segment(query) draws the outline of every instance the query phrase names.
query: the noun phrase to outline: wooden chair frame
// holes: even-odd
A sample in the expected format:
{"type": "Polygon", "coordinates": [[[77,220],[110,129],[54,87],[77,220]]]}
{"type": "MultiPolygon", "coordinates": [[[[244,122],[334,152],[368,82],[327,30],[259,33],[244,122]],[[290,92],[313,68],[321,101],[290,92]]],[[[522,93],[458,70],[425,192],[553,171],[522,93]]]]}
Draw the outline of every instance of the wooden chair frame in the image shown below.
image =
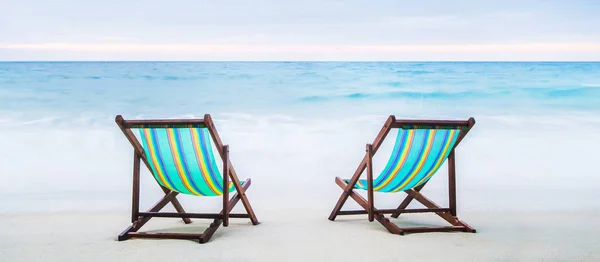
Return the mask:
{"type": "Polygon", "coordinates": [[[475,124],[475,120],[471,117],[466,121],[438,120],[396,120],[394,115],[390,115],[379,133],[372,144],[367,144],[366,149],[366,154],[352,177],[348,183],[340,177],[335,178],[336,184],[342,188],[343,192],[332,211],[328,219],[334,221],[337,215],[349,215],[368,214],[368,220],[371,222],[376,220],[384,226],[390,233],[402,235],[407,233],[430,232],[440,232],[459,231],[476,233],[475,229],[457,218],[456,203],[456,194],[455,149],[475,124]],[[467,127],[460,131],[456,142],[450,152],[448,159],[449,207],[444,209],[423,195],[420,191],[425,185],[425,183],[405,191],[408,195],[396,209],[375,209],[374,204],[372,158],[377,151],[388,134],[394,128],[401,128],[408,125],[422,125],[429,126],[433,129],[437,129],[452,126],[467,127]],[[391,217],[397,218],[401,213],[426,213],[429,212],[435,213],[452,225],[444,227],[418,227],[400,228],[383,215],[392,213],[391,217]],[[354,187],[365,169],[367,170],[367,200],[360,195],[354,191],[354,187]],[[341,209],[345,203],[349,196],[353,199],[365,210],[360,210],[342,211],[341,209]],[[406,207],[415,199],[426,207],[421,209],[408,209],[406,207]]]}
{"type": "Polygon", "coordinates": [[[259,223],[245,193],[251,184],[251,179],[246,179],[242,186],[229,158],[229,146],[222,143],[210,115],[206,114],[203,119],[157,120],[125,120],[121,115],[117,115],[115,121],[134,149],[132,203],[131,226],[127,227],[118,237],[119,241],[135,238],[152,238],[185,239],[199,240],[199,243],[207,243],[222,223],[226,228],[229,224],[229,218],[249,218],[254,226],[259,223]],[[189,213],[185,211],[176,197],[179,193],[160,186],[166,195],[146,212],[140,212],[139,208],[140,188],[140,162],[144,163],[149,170],[151,170],[148,160],[145,155],[143,148],[131,129],[135,127],[154,126],[183,126],[206,127],[210,134],[223,161],[223,185],[228,185],[230,178],[237,192],[230,199],[228,189],[223,190],[223,210],[219,213],[189,213]],[[202,234],[188,233],[161,233],[139,232],[137,231],[153,217],[160,217],[181,218],[187,224],[191,223],[191,218],[214,219],[210,225],[202,234]],[[236,214],[229,213],[240,199],[247,213],[236,214]],[[178,212],[158,212],[170,202],[178,212]]]}

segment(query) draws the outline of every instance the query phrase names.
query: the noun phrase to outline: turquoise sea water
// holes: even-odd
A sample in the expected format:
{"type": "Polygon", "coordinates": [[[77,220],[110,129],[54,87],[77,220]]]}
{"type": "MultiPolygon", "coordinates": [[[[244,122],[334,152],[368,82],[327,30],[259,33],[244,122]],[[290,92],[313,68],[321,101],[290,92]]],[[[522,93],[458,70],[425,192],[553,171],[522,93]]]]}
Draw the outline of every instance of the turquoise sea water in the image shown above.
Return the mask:
{"type": "MultiPolygon", "coordinates": [[[[600,208],[600,187],[600,172],[596,166],[600,144],[600,63],[443,63],[241,62],[0,62],[0,181],[0,212],[97,208],[126,210],[130,200],[131,148],[114,123],[115,114],[121,114],[126,118],[189,118],[211,113],[225,142],[231,145],[232,160],[241,177],[253,177],[252,190],[256,204],[266,209],[276,206],[277,201],[309,206],[316,199],[324,211],[334,204],[340,191],[333,182],[335,176],[350,177],[364,153],[364,144],[372,141],[387,116],[393,113],[398,118],[433,118],[456,119],[476,118],[477,124],[458,150],[459,206],[468,210],[512,209],[600,208]],[[298,194],[309,190],[315,199],[302,199],[298,194]],[[571,189],[574,194],[565,197],[562,193],[571,189]],[[501,198],[509,191],[509,199],[501,198]]],[[[430,182],[430,193],[444,203],[445,171],[430,182]]],[[[382,169],[394,138],[391,134],[388,140],[376,158],[375,172],[382,169]]],[[[143,186],[149,187],[145,201],[152,202],[161,194],[148,174],[143,186]]],[[[382,205],[394,205],[400,196],[381,195],[382,205]]]]}
{"type": "Polygon", "coordinates": [[[476,113],[481,109],[487,113],[512,112],[516,110],[565,110],[594,111],[600,109],[600,104],[596,98],[600,96],[600,63],[332,63],[287,62],[283,63],[244,63],[209,62],[199,63],[134,62],[79,63],[75,62],[39,63],[0,63],[0,90],[3,101],[0,109],[4,111],[37,114],[49,111],[59,113],[77,111],[82,114],[111,115],[118,113],[159,115],[184,114],[221,111],[283,112],[292,114],[335,109],[337,113],[343,112],[356,113],[358,108],[367,112],[397,112],[398,104],[417,106],[422,110],[446,112],[450,107],[459,112],[476,113]],[[457,103],[463,104],[461,109],[455,108],[457,103]],[[376,107],[368,103],[378,103],[376,107]]]}

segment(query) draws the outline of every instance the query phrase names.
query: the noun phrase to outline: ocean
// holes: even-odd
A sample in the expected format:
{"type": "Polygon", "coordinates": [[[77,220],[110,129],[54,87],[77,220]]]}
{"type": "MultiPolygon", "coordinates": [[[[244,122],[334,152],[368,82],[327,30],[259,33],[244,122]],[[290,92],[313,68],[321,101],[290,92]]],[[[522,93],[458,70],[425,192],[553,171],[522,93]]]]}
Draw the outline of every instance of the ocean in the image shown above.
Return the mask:
{"type": "MultiPolygon", "coordinates": [[[[119,113],[127,119],[162,118],[191,118],[211,114],[223,141],[230,146],[231,160],[240,178],[253,178],[248,195],[259,217],[261,210],[305,209],[323,213],[325,219],[342,191],[334,183],[335,176],[350,177],[363,157],[366,143],[371,143],[387,117],[394,114],[397,119],[476,119],[477,124],[457,149],[457,186],[459,211],[516,210],[565,210],[600,209],[600,171],[596,165],[600,156],[600,63],[525,62],[190,62],[0,62],[0,213],[77,211],[82,210],[129,210],[131,198],[132,148],[113,121],[119,113]]],[[[447,203],[445,164],[422,192],[440,204],[447,203]]],[[[147,207],[161,197],[161,192],[150,174],[142,172],[142,208],[147,207]]],[[[182,202],[192,210],[218,209],[220,199],[182,196],[182,202]]],[[[393,131],[375,157],[374,171],[378,174],[383,168],[395,138],[393,131]]],[[[404,194],[376,194],[377,207],[393,208],[402,200],[404,194]]]]}

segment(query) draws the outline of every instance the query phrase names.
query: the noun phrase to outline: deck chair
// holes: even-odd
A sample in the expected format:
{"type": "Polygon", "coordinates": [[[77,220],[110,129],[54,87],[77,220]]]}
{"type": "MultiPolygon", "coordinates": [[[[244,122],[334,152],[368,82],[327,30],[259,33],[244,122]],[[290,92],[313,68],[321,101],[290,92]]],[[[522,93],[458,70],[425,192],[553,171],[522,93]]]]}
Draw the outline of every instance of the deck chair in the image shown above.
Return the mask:
{"type": "Polygon", "coordinates": [[[259,223],[245,194],[251,183],[249,178],[241,183],[229,159],[229,146],[223,144],[218,134],[210,115],[206,114],[203,119],[169,120],[125,120],[121,115],[117,115],[115,121],[121,130],[134,148],[132,212],[131,217],[132,225],[126,228],[118,237],[119,241],[135,238],[164,238],[197,240],[201,243],[207,243],[220,225],[227,227],[229,223],[229,218],[249,218],[254,226],[259,223]],[[161,233],[139,232],[137,231],[153,217],[161,217],[182,218],[185,224],[191,223],[191,218],[214,219],[210,225],[202,234],[190,233],[161,233]],[[140,212],[139,208],[140,186],[140,162],[144,163],[159,185],[166,195],[146,212],[140,212]],[[180,193],[197,196],[222,196],[223,200],[222,212],[218,213],[186,213],[176,197],[180,193]],[[223,161],[222,175],[219,171],[212,150],[211,137],[223,161]],[[247,213],[237,214],[230,213],[240,199],[247,213]],[[158,212],[170,202],[177,212],[158,212]],[[131,129],[137,129],[139,133],[139,141],[131,129]],[[229,199],[229,192],[237,192],[229,199]]]}
{"type": "Polygon", "coordinates": [[[477,231],[457,218],[456,205],[455,160],[455,148],[475,124],[474,117],[464,121],[430,120],[396,120],[394,115],[390,115],[373,143],[366,145],[366,154],[351,179],[334,178],[336,183],[342,188],[343,192],[328,219],[334,221],[338,215],[350,215],[367,214],[370,222],[376,220],[384,226],[390,233],[402,235],[406,233],[462,231],[475,233],[477,231]],[[449,202],[449,208],[442,208],[419,192],[437,171],[448,158],[449,202]],[[383,215],[390,214],[395,218],[404,213],[425,213],[430,212],[435,213],[452,225],[444,227],[418,227],[400,228],[383,215]],[[373,179],[373,169],[372,158],[379,148],[387,135],[394,128],[399,129],[395,144],[387,164],[379,176],[373,179]],[[408,194],[396,209],[375,209],[374,204],[374,191],[380,192],[391,193],[403,191],[408,194]],[[352,197],[364,210],[340,211],[348,197],[352,197]],[[415,209],[407,209],[408,205],[415,199],[427,208],[415,209]],[[357,193],[354,189],[367,190],[367,200],[357,193]],[[359,179],[366,168],[367,180],[359,179]]]}

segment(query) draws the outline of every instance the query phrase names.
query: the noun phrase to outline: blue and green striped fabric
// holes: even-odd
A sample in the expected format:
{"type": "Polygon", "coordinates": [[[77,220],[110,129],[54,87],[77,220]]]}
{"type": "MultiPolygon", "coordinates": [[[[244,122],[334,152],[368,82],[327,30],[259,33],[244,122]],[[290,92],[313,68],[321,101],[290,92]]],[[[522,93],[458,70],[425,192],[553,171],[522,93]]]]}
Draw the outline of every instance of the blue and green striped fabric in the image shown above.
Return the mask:
{"type": "MultiPolygon", "coordinates": [[[[218,168],[212,150],[211,136],[207,128],[139,128],[139,133],[142,146],[151,168],[151,172],[159,184],[171,190],[185,194],[205,196],[218,196],[223,194],[223,178],[218,168]]],[[[234,190],[232,182],[228,188],[230,192],[234,190]]]]}
{"type": "MultiPolygon", "coordinates": [[[[460,130],[458,129],[399,129],[394,148],[386,166],[378,177],[374,178],[373,187],[375,191],[384,192],[398,192],[413,188],[426,182],[433,176],[448,157],[450,152],[457,140],[460,130]]],[[[359,180],[355,186],[355,188],[367,190],[367,180],[359,180]]]]}

